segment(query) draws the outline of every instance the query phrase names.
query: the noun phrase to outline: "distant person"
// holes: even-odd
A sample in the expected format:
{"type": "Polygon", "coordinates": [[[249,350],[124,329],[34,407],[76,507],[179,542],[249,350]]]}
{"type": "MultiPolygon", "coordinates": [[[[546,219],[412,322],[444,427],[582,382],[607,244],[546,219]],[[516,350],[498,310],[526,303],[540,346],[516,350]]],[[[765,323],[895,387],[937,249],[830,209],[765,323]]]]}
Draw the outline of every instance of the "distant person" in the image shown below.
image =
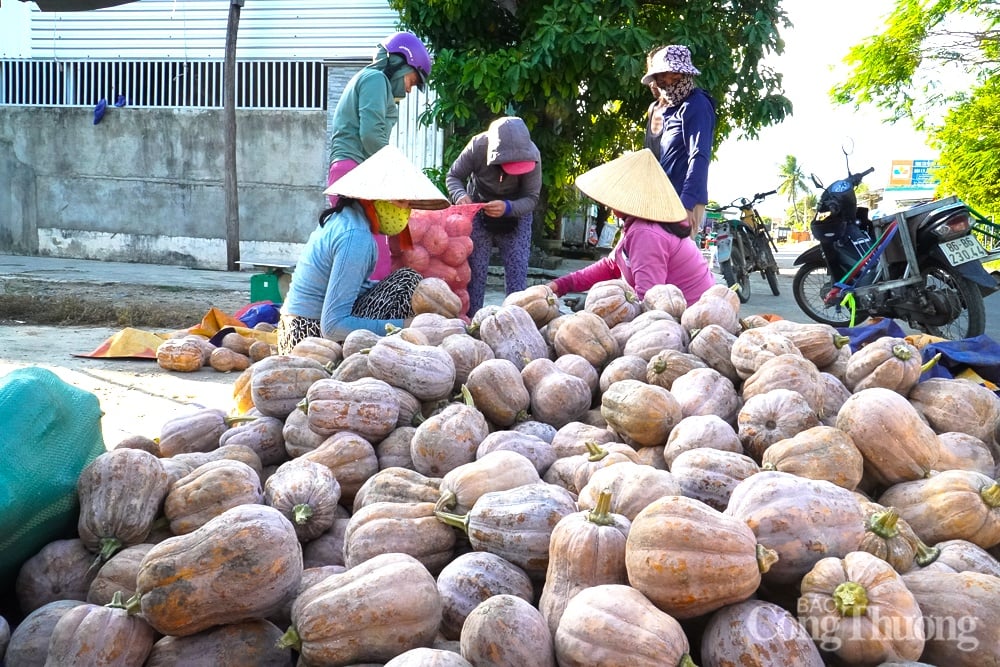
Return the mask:
{"type": "Polygon", "coordinates": [[[303,338],[315,336],[341,341],[354,329],[366,329],[384,336],[387,324],[403,328],[412,316],[411,301],[414,289],[423,276],[408,268],[398,269],[379,282],[368,280],[377,259],[375,235],[399,236],[402,248],[409,246],[408,220],[410,208],[441,209],[449,205],[447,198],[395,146],[386,146],[327,189],[324,193],[337,196],[337,204],[321,213],[318,227],[312,232],[296,265],[288,292],[282,305],[278,331],[278,352],[285,355],[303,338]]]}
{"type": "Polygon", "coordinates": [[[577,188],[592,199],[609,207],[622,222],[621,238],[608,255],[586,267],[556,279],[547,285],[559,296],[572,292],[585,292],[597,282],[623,278],[641,299],[652,286],[670,283],[680,288],[689,304],[695,302],[715,281],[704,257],[691,238],[687,212],[653,154],[647,149],[629,153],[580,175],[576,180],[577,188]]]}
{"type": "Polygon", "coordinates": [[[695,85],[693,78],[701,73],[692,63],[689,48],[681,45],[668,45],[647,58],[647,72],[642,79],[643,85],[654,86],[658,92],[658,100],[649,108],[645,144],[659,161],[685,208],[692,236],[697,234],[703,221],[708,200],[707,188],[709,167],[717,119],[714,100],[702,89],[695,85]]]}
{"type": "Polygon", "coordinates": [[[490,256],[494,244],[498,246],[504,269],[506,295],[526,289],[534,209],[538,202],[542,179],[540,154],[523,120],[512,115],[495,119],[485,132],[474,135],[451,166],[446,177],[446,187],[454,204],[486,203],[474,218],[471,236],[474,246],[469,258],[471,276],[468,287],[470,307],[467,315],[472,316],[484,303],[490,256]]]}
{"type": "MultiPolygon", "coordinates": [[[[421,40],[410,32],[397,32],[388,36],[378,44],[371,64],[357,72],[346,85],[336,106],[332,121],[333,131],[330,143],[328,186],[388,144],[390,135],[398,120],[398,103],[416,87],[423,91],[432,68],[432,60],[421,40]]],[[[389,273],[391,260],[387,236],[377,234],[376,238],[379,248],[379,260],[371,279],[380,279],[389,273]]],[[[330,196],[330,206],[336,205],[336,196],[330,196]]]]}

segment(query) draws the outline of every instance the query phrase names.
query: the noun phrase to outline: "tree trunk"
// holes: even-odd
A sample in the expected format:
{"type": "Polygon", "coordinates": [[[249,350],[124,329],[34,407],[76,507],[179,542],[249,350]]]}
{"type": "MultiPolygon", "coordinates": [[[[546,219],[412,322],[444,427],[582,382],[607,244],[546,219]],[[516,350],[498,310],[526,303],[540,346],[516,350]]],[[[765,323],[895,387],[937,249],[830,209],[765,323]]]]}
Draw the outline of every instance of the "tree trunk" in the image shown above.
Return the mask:
{"type": "Polygon", "coordinates": [[[228,19],[225,49],[224,76],[224,126],[225,130],[224,173],[226,212],[227,271],[238,271],[240,256],[239,207],[236,152],[237,138],[235,92],[236,94],[236,43],[241,10],[244,0],[231,0],[228,19]]]}

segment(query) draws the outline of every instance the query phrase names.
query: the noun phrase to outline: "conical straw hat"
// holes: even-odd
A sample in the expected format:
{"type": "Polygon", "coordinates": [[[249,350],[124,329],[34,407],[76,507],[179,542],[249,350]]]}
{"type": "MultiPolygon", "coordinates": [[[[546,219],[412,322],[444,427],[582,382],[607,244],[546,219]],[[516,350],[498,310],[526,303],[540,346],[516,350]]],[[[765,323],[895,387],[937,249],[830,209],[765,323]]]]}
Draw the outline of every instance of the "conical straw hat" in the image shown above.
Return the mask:
{"type": "Polygon", "coordinates": [[[401,150],[391,145],[387,145],[325,189],[324,194],[369,200],[406,200],[410,208],[421,209],[446,209],[450,203],[429,178],[413,165],[401,150]]]}
{"type": "Polygon", "coordinates": [[[661,166],[649,149],[645,148],[639,151],[630,152],[580,175],[575,180],[576,186],[586,195],[620,213],[655,222],[678,222],[687,220],[687,212],[661,166]]]}

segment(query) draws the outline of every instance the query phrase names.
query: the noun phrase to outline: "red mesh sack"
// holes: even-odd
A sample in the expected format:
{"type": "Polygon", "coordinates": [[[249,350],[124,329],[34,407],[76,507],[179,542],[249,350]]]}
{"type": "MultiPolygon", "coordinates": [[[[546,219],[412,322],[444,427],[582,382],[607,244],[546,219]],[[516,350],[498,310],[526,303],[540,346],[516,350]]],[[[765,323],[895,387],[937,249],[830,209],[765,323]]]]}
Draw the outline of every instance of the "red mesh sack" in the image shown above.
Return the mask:
{"type": "Polygon", "coordinates": [[[471,274],[468,264],[468,257],[474,247],[470,237],[473,217],[484,205],[478,204],[452,206],[442,210],[413,210],[410,215],[409,226],[414,248],[394,258],[393,269],[406,266],[426,277],[435,277],[443,279],[462,300],[467,309],[468,297],[466,290],[471,274]]]}

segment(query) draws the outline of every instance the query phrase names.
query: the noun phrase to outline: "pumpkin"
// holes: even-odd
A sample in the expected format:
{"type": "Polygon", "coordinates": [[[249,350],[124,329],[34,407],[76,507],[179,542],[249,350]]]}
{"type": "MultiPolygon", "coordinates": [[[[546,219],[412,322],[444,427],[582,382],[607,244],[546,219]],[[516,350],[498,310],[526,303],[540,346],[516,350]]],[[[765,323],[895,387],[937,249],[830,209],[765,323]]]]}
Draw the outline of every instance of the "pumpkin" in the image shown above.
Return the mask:
{"type": "Polygon", "coordinates": [[[411,318],[409,326],[405,328],[407,332],[419,332],[426,340],[425,345],[439,346],[444,339],[451,335],[467,334],[467,324],[460,316],[448,317],[440,314],[430,313],[423,313],[411,318]]]}
{"type": "Polygon", "coordinates": [[[437,511],[436,515],[445,524],[464,530],[473,549],[486,551],[502,557],[519,566],[533,579],[543,579],[548,565],[550,539],[553,528],[563,516],[577,511],[572,494],[563,488],[548,483],[536,483],[501,491],[489,492],[482,495],[467,514],[461,515],[437,511]]]}
{"type": "Polygon", "coordinates": [[[479,337],[491,347],[495,357],[509,360],[520,370],[530,361],[540,358],[548,358],[549,354],[548,346],[528,312],[519,306],[508,305],[500,307],[482,320],[478,332],[479,337]]]}
{"type": "Polygon", "coordinates": [[[841,557],[857,549],[865,534],[867,517],[854,493],[824,480],[813,480],[777,471],[763,471],[745,479],[734,488],[725,514],[749,525],[759,543],[776,551],[779,559],[764,576],[765,584],[778,586],[796,583],[822,557],[841,557]]]}
{"type": "Polygon", "coordinates": [[[482,665],[489,664],[498,667],[518,667],[529,664],[541,667],[556,667],[551,634],[540,612],[528,602],[515,595],[500,594],[483,601],[469,613],[462,630],[460,641],[461,655],[472,664],[482,665]],[[517,637],[517,641],[511,641],[511,637],[517,637]]]}
{"type": "Polygon", "coordinates": [[[544,476],[545,480],[551,483],[556,483],[574,493],[578,493],[588,482],[591,476],[598,470],[615,465],[622,462],[633,462],[635,457],[634,450],[620,443],[611,443],[607,446],[588,441],[585,452],[566,457],[561,461],[553,462],[559,464],[551,466],[544,476]]]}
{"type": "Polygon", "coordinates": [[[597,396],[599,389],[599,374],[596,368],[585,358],[577,354],[567,352],[557,357],[554,362],[557,369],[569,374],[577,377],[584,381],[590,389],[592,396],[597,396]]]}
{"type": "Polygon", "coordinates": [[[819,413],[822,423],[827,426],[834,426],[836,422],[836,417],[844,403],[851,395],[850,390],[835,376],[827,372],[820,371],[820,391],[822,403],[819,413]]]}
{"type": "Polygon", "coordinates": [[[470,510],[478,498],[484,493],[509,489],[526,484],[536,483],[540,481],[537,469],[529,459],[520,453],[508,450],[497,450],[486,454],[471,462],[459,466],[446,473],[440,481],[440,495],[435,504],[435,510],[449,511],[459,514],[464,514],[470,510]]]}
{"type": "Polygon", "coordinates": [[[933,469],[940,448],[934,431],[922,421],[915,407],[896,391],[880,387],[874,387],[856,392],[844,403],[836,419],[836,427],[848,434],[865,459],[865,470],[878,484],[887,485],[921,478],[933,469]]]}
{"type": "Polygon", "coordinates": [[[612,383],[625,379],[631,379],[645,382],[648,362],[643,358],[637,355],[621,355],[610,361],[602,370],[599,377],[599,390],[603,393],[612,383]]]}
{"type": "Polygon", "coordinates": [[[751,599],[725,607],[713,613],[705,626],[701,641],[701,658],[704,665],[739,665],[747,667],[770,667],[774,665],[795,665],[799,667],[823,667],[824,663],[819,651],[809,635],[793,614],[776,604],[761,600],[751,599]]]}
{"type": "Polygon", "coordinates": [[[476,458],[481,459],[492,452],[505,451],[520,454],[531,462],[539,476],[545,475],[549,468],[557,459],[557,455],[551,444],[533,433],[516,430],[502,430],[490,433],[482,441],[476,451],[476,458]]]}
{"type": "MultiPolygon", "coordinates": [[[[927,421],[936,432],[962,432],[978,438],[989,445],[999,444],[996,440],[1000,423],[1000,398],[984,386],[966,379],[930,378],[914,386],[908,394],[909,402],[927,421]]],[[[994,449],[994,457],[998,450],[994,449]]]]}
{"type": "Polygon", "coordinates": [[[887,562],[899,573],[904,573],[910,570],[914,565],[923,566],[929,565],[938,558],[940,550],[935,547],[929,547],[923,543],[906,521],[901,518],[896,508],[883,506],[876,503],[863,502],[862,506],[868,515],[865,536],[857,550],[867,552],[887,562]]]}
{"type": "Polygon", "coordinates": [[[735,429],[726,421],[716,414],[689,415],[680,420],[670,433],[663,451],[663,457],[668,469],[677,456],[687,450],[704,447],[710,447],[721,450],[739,453],[743,453],[743,448],[735,429]]]}
{"type": "Polygon", "coordinates": [[[713,324],[717,325],[734,334],[740,331],[738,298],[733,291],[723,286],[720,291],[713,286],[704,292],[695,303],[689,305],[681,315],[680,322],[687,331],[692,332],[713,324]],[[736,304],[732,303],[734,299],[738,300],[736,304]]]}
{"type": "Polygon", "coordinates": [[[427,277],[418,282],[411,297],[411,309],[415,314],[428,313],[438,314],[450,318],[456,317],[462,312],[462,301],[451,289],[446,281],[437,277],[427,277]]]}
{"type": "Polygon", "coordinates": [[[1000,562],[986,550],[966,540],[945,540],[934,545],[933,549],[937,556],[932,562],[923,564],[921,569],[948,572],[959,572],[970,571],[1000,577],[1000,562]]]}
{"type": "Polygon", "coordinates": [[[689,341],[689,335],[682,325],[671,319],[661,319],[652,322],[630,335],[622,347],[622,354],[640,356],[648,362],[656,354],[664,349],[671,349],[679,351],[685,350],[689,341]]]}
{"type": "Polygon", "coordinates": [[[222,410],[211,408],[201,408],[189,413],[170,418],[162,425],[158,441],[161,457],[171,457],[179,453],[206,452],[218,448],[222,434],[234,424],[253,417],[230,417],[222,410]]]}
{"type": "Polygon", "coordinates": [[[660,609],[678,619],[692,618],[749,598],[759,586],[762,572],[766,572],[777,557],[774,552],[759,545],[752,531],[744,522],[726,515],[699,501],[681,496],[665,496],[650,503],[633,519],[626,544],[626,563],[629,584],[644,595],[660,609]]]}
{"type": "Polygon", "coordinates": [[[704,447],[684,451],[674,458],[670,469],[681,495],[698,500],[719,511],[725,510],[732,492],[738,483],[759,471],[760,467],[751,457],[739,453],[704,447]]]}
{"type": "Polygon", "coordinates": [[[362,485],[378,471],[378,461],[373,447],[366,439],[355,433],[344,431],[330,436],[317,448],[302,455],[301,459],[322,464],[330,470],[340,486],[341,502],[350,507],[362,485]]]}
{"type": "Polygon", "coordinates": [[[821,417],[824,401],[820,392],[823,388],[820,372],[812,362],[798,354],[785,354],[775,356],[761,363],[755,372],[745,379],[742,388],[742,396],[745,402],[756,396],[776,389],[787,389],[799,393],[808,403],[817,416],[821,417]]]}
{"type": "Polygon", "coordinates": [[[135,594],[137,572],[143,557],[153,547],[153,543],[144,543],[125,548],[118,552],[102,566],[91,582],[86,597],[86,601],[93,604],[107,604],[111,602],[116,592],[121,592],[126,600],[135,594]]]}
{"type": "Polygon", "coordinates": [[[621,322],[632,320],[641,313],[642,305],[632,287],[624,279],[614,279],[597,282],[588,290],[584,300],[584,309],[600,317],[605,321],[610,328],[621,322]]]}
{"type": "Polygon", "coordinates": [[[559,428],[552,437],[551,445],[558,458],[583,453],[588,451],[587,443],[605,444],[616,441],[616,435],[608,429],[595,426],[578,421],[573,421],[559,428]]]}
{"type": "Polygon", "coordinates": [[[169,477],[171,485],[200,466],[211,461],[226,460],[233,460],[242,462],[249,466],[263,479],[263,468],[258,455],[254,450],[244,445],[228,444],[209,452],[196,452],[177,454],[172,457],[160,460],[169,477]]]}
{"type": "Polygon", "coordinates": [[[345,382],[349,382],[364,378],[373,377],[372,371],[368,363],[368,349],[345,358],[329,376],[330,378],[345,382]]]}
{"type": "Polygon", "coordinates": [[[971,470],[987,475],[992,476],[996,470],[996,462],[991,448],[984,442],[975,436],[960,432],[947,432],[938,434],[939,449],[935,469],[939,471],[952,469],[971,470]]]}
{"type": "Polygon", "coordinates": [[[546,283],[529,286],[523,290],[510,293],[503,298],[502,306],[517,306],[525,310],[530,316],[539,329],[560,315],[559,299],[546,283]]]}
{"type": "Polygon", "coordinates": [[[854,393],[868,388],[880,387],[895,391],[905,397],[917,382],[922,371],[921,353],[904,339],[885,335],[870,342],[849,357],[845,371],[844,383],[854,393]]]}
{"type": "Polygon", "coordinates": [[[249,356],[234,351],[226,347],[218,347],[212,351],[209,357],[208,363],[215,371],[226,373],[233,371],[242,372],[248,369],[252,362],[249,356]]]}
{"type": "MultiPolygon", "coordinates": [[[[338,573],[345,570],[343,553],[344,545],[344,537],[350,517],[347,509],[337,512],[337,517],[334,521],[333,526],[317,538],[302,545],[304,571],[298,590],[301,591],[307,584],[316,583],[310,578],[307,583],[306,573],[311,570],[322,569],[329,574],[338,573]]],[[[288,615],[284,614],[279,625],[287,628],[289,622],[283,619],[288,615]]],[[[290,613],[291,599],[286,606],[290,613]]],[[[272,620],[277,616],[271,616],[272,620]]]]}
{"type": "Polygon", "coordinates": [[[239,461],[223,459],[204,463],[172,484],[165,498],[163,509],[173,535],[190,533],[229,509],[246,503],[261,503],[264,498],[259,474],[246,464],[239,461]]]}
{"type": "Polygon", "coordinates": [[[56,600],[65,599],[85,600],[94,572],[94,555],[80,539],[62,539],[49,542],[21,565],[14,582],[13,590],[17,599],[17,605],[23,613],[29,613],[56,600]]]}
{"type": "Polygon", "coordinates": [[[649,361],[647,365],[646,381],[651,384],[655,384],[669,390],[675,380],[689,371],[698,368],[707,368],[706,364],[697,356],[687,353],[667,348],[656,353],[649,361]]]}
{"type": "Polygon", "coordinates": [[[963,539],[988,549],[1000,543],[1000,485],[990,477],[973,471],[950,470],[938,473],[926,478],[891,485],[878,499],[879,504],[895,507],[903,518],[924,541],[933,544],[944,540],[963,539]]]}
{"type": "Polygon", "coordinates": [[[602,493],[607,490],[612,496],[610,511],[633,520],[638,513],[653,501],[664,496],[681,495],[681,487],[672,473],[635,462],[620,462],[594,471],[585,485],[580,488],[577,505],[582,511],[596,508],[602,493]]]}
{"type": "Polygon", "coordinates": [[[287,598],[295,592],[302,569],[302,555],[293,525],[276,509],[262,505],[246,504],[228,510],[191,533],[166,539],[153,547],[142,560],[137,576],[137,591],[143,616],[159,633],[177,636],[191,635],[216,625],[264,617],[278,610],[287,598]]]}
{"type": "Polygon", "coordinates": [[[784,319],[766,323],[763,328],[775,331],[783,335],[793,343],[800,354],[821,369],[835,362],[841,354],[841,350],[850,343],[850,338],[841,334],[831,325],[819,323],[802,323],[784,319]]]}
{"type": "Polygon", "coordinates": [[[527,418],[531,397],[524,384],[519,367],[507,359],[494,359],[484,360],[469,372],[466,387],[472,398],[474,404],[490,423],[503,427],[512,426],[515,422],[527,418]]]}
{"type": "Polygon", "coordinates": [[[115,449],[98,456],[81,471],[77,484],[80,508],[77,527],[78,533],[85,546],[105,560],[121,548],[144,542],[168,492],[169,478],[159,459],[144,451],[133,449],[115,449]]]}
{"type": "Polygon", "coordinates": [[[671,430],[682,418],[681,408],[676,398],[666,389],[634,380],[623,380],[612,385],[601,396],[601,414],[607,421],[610,428],[627,442],[642,446],[653,446],[665,444],[671,430]]]}
{"type": "Polygon", "coordinates": [[[483,414],[473,406],[471,393],[467,389],[463,389],[464,403],[451,403],[439,413],[430,417],[418,426],[411,440],[410,452],[414,467],[420,473],[431,476],[441,476],[461,465],[475,460],[478,446],[489,432],[489,426],[483,414]]]}
{"type": "Polygon", "coordinates": [[[199,370],[205,363],[202,346],[191,340],[180,338],[166,339],[158,345],[156,351],[156,360],[158,365],[165,370],[181,372],[194,372],[199,370]]]}
{"type": "Polygon", "coordinates": [[[304,458],[299,458],[282,464],[267,480],[264,486],[263,500],[268,505],[278,510],[293,524],[296,534],[301,542],[307,542],[318,537],[333,525],[341,495],[341,487],[330,468],[320,463],[304,458]]]}
{"type": "Polygon", "coordinates": [[[26,614],[23,620],[13,628],[4,656],[5,664],[11,667],[22,665],[26,667],[44,667],[48,652],[48,647],[53,629],[64,614],[85,602],[78,600],[63,600],[53,601],[26,614]]]}
{"type": "Polygon", "coordinates": [[[371,662],[383,663],[410,649],[430,645],[440,626],[442,606],[433,577],[419,561],[407,554],[389,553],[376,556],[342,573],[330,576],[299,593],[292,606],[291,615],[292,624],[278,646],[295,649],[307,664],[337,664],[344,665],[371,662]]]}
{"type": "Polygon", "coordinates": [[[737,416],[738,434],[746,452],[757,461],[762,461],[762,456],[772,444],[793,437],[801,432],[820,425],[820,421],[813,408],[802,394],[792,390],[783,388],[776,388],[764,393],[755,395],[745,401],[737,416]]]}
{"type": "MultiPolygon", "coordinates": [[[[619,349],[623,349],[625,345],[632,336],[647,327],[663,320],[678,323],[678,318],[674,317],[666,312],[653,310],[643,312],[633,319],[628,321],[623,321],[611,327],[611,334],[618,344],[619,349]]],[[[685,331],[680,335],[683,339],[686,335],[685,331]]]]}
{"type": "Polygon", "coordinates": [[[645,311],[657,310],[666,312],[675,318],[679,320],[688,305],[681,289],[675,285],[668,283],[663,283],[651,286],[643,296],[642,304],[645,311]]]}
{"type": "Polygon", "coordinates": [[[192,636],[182,637],[165,636],[154,644],[144,667],[168,667],[172,665],[190,665],[202,662],[218,667],[243,667],[247,665],[265,665],[273,667],[289,667],[294,664],[290,652],[275,647],[283,632],[271,622],[260,619],[218,626],[192,636]]]}
{"type": "Polygon", "coordinates": [[[446,639],[455,640],[460,638],[463,625],[470,612],[480,603],[490,597],[503,594],[514,595],[530,602],[534,599],[532,582],[521,568],[498,556],[487,552],[473,551],[458,555],[442,569],[437,578],[437,588],[443,605],[440,632],[446,639]]]}
{"type": "Polygon", "coordinates": [[[135,614],[135,606],[126,606],[121,592],[116,592],[111,602],[105,606],[87,603],[74,607],[61,616],[53,628],[49,642],[46,664],[59,665],[115,664],[132,665],[142,665],[151,651],[156,633],[145,620],[135,614]]]}
{"type": "Polygon", "coordinates": [[[308,336],[298,341],[288,353],[292,356],[313,359],[327,368],[335,368],[343,359],[343,348],[341,344],[331,339],[317,336],[308,336]]]}
{"type": "Polygon", "coordinates": [[[605,320],[594,313],[585,310],[568,315],[556,332],[552,343],[558,355],[576,354],[584,358],[595,368],[602,368],[610,361],[619,355],[619,346],[605,320]]]}
{"type": "Polygon", "coordinates": [[[834,427],[819,425],[798,432],[790,437],[770,444],[763,452],[761,459],[763,470],[775,470],[813,479],[823,479],[849,490],[854,490],[862,480],[864,459],[849,435],[834,427]]]}
{"type": "Polygon", "coordinates": [[[702,359],[706,364],[726,377],[734,383],[739,383],[742,379],[732,361],[732,347],[738,337],[717,324],[711,324],[692,333],[687,350],[702,359]]]}
{"type": "Polygon", "coordinates": [[[419,647],[407,651],[396,656],[386,663],[384,667],[472,667],[472,663],[450,648],[437,648],[419,647]]]}
{"type": "Polygon", "coordinates": [[[846,554],[841,558],[832,557],[819,560],[802,579],[797,609],[800,621],[822,649],[832,653],[848,664],[870,665],[901,660],[916,660],[921,657],[924,647],[923,617],[917,601],[897,572],[885,561],[867,552],[859,551],[846,554]]]}
{"type": "Polygon", "coordinates": [[[263,414],[281,419],[285,419],[306,395],[309,388],[315,381],[330,377],[329,371],[320,363],[312,359],[287,355],[272,355],[254,364],[250,381],[253,406],[263,414]]]}
{"type": "Polygon", "coordinates": [[[628,584],[625,563],[625,544],[631,522],[624,516],[612,513],[612,491],[606,488],[600,492],[595,506],[591,509],[567,515],[557,523],[551,535],[549,565],[537,607],[549,626],[549,631],[554,634],[567,604],[574,595],[588,587],[605,584],[628,584]]]}
{"type": "Polygon", "coordinates": [[[996,601],[1000,595],[1000,579],[976,572],[949,573],[916,569],[902,576],[907,588],[913,595],[922,612],[926,633],[926,639],[922,659],[936,665],[946,665],[950,667],[975,667],[1000,663],[1000,637],[995,629],[996,601]]]}
{"type": "Polygon", "coordinates": [[[399,410],[399,399],[386,382],[373,378],[364,378],[350,382],[344,382],[330,378],[315,381],[309,388],[300,409],[307,413],[309,429],[319,434],[329,436],[341,431],[351,431],[371,441],[377,441],[385,437],[396,427],[399,410]]]}
{"type": "Polygon", "coordinates": [[[370,349],[383,337],[372,331],[365,329],[357,329],[348,333],[341,345],[344,361],[358,352],[370,349]]]}
{"type": "Polygon", "coordinates": [[[690,647],[683,629],[675,618],[659,609],[645,596],[633,587],[616,584],[604,584],[585,589],[573,597],[567,604],[554,637],[556,658],[560,667],[617,667],[623,664],[624,655],[628,665],[636,667],[662,667],[666,665],[682,667],[695,667],[688,653],[690,647]]]}
{"type": "Polygon", "coordinates": [[[323,443],[327,436],[314,432],[309,426],[308,413],[300,409],[292,411],[284,421],[282,432],[287,457],[295,458],[318,447],[323,443]]]}
{"type": "Polygon", "coordinates": [[[435,346],[410,343],[397,336],[388,336],[381,339],[369,351],[367,357],[372,376],[389,384],[406,390],[422,401],[433,401],[447,398],[455,383],[455,366],[452,357],[445,351],[435,346]]]}
{"type": "Polygon", "coordinates": [[[357,511],[368,504],[379,502],[436,502],[440,497],[440,478],[432,478],[407,468],[391,467],[380,470],[367,479],[354,496],[353,505],[353,513],[357,511]]]}
{"type": "Polygon", "coordinates": [[[391,467],[400,467],[413,469],[413,462],[410,453],[410,444],[416,428],[412,426],[399,426],[391,433],[374,447],[379,470],[391,467]]]}
{"type": "Polygon", "coordinates": [[[699,415],[717,415],[728,423],[735,424],[743,402],[731,381],[713,368],[695,368],[678,377],[672,384],[670,390],[681,408],[681,412],[684,417],[699,415]]]}
{"type": "Polygon", "coordinates": [[[235,424],[221,434],[219,438],[219,446],[232,445],[244,445],[256,452],[263,466],[279,464],[288,459],[284,436],[284,421],[277,418],[260,415],[251,421],[235,424]]]}
{"type": "Polygon", "coordinates": [[[558,428],[570,422],[578,420],[590,407],[592,398],[591,388],[584,380],[563,371],[549,358],[539,358],[528,363],[521,369],[521,375],[530,397],[530,410],[533,418],[558,428]]]}
{"type": "Polygon", "coordinates": [[[778,332],[764,327],[747,330],[741,333],[732,344],[730,355],[731,361],[739,377],[744,380],[753,375],[767,360],[783,355],[801,355],[794,343],[786,336],[778,332]]]}
{"type": "Polygon", "coordinates": [[[468,379],[473,370],[486,361],[494,359],[493,351],[486,343],[466,333],[456,333],[447,336],[442,340],[439,346],[451,356],[455,366],[456,374],[453,391],[458,391],[463,384],[468,384],[468,379]]]}
{"type": "Polygon", "coordinates": [[[436,575],[453,557],[456,540],[456,532],[436,519],[433,503],[374,502],[359,509],[349,519],[344,535],[344,564],[349,569],[367,561],[378,555],[388,553],[405,553],[417,559],[432,575],[436,575]]]}

